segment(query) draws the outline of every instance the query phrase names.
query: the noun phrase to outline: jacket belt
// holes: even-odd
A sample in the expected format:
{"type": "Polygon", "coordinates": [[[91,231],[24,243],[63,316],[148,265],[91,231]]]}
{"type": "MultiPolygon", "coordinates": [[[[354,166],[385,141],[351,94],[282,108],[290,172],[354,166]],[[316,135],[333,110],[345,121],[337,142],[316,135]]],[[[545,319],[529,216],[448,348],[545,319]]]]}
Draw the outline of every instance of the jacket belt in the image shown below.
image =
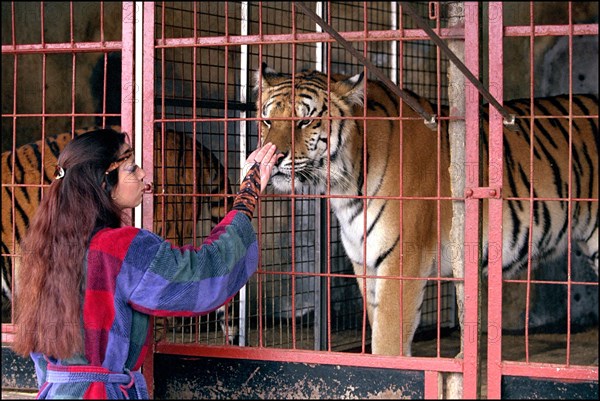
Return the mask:
{"type": "Polygon", "coordinates": [[[140,371],[130,371],[128,370],[124,373],[119,373],[113,372],[101,367],[71,365],[69,366],[57,366],[49,363],[47,372],[46,381],[49,383],[64,383],[87,382],[97,382],[121,384],[123,389],[127,389],[134,386],[139,399],[148,399],[148,394],[145,379],[140,371]]]}

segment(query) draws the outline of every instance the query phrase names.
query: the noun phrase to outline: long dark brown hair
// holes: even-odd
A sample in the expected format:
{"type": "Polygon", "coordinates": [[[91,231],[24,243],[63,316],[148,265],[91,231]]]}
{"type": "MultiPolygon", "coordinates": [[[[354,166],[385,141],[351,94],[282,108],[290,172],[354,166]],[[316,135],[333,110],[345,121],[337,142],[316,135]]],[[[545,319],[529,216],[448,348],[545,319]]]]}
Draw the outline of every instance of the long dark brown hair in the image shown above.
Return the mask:
{"type": "Polygon", "coordinates": [[[39,352],[59,359],[68,358],[83,352],[82,319],[82,293],[84,286],[84,259],[91,234],[101,227],[119,227],[122,223],[122,212],[112,201],[110,191],[119,179],[117,170],[104,174],[115,160],[127,138],[126,134],[109,129],[101,129],[76,136],[61,152],[57,163],[64,171],[64,176],[53,181],[44,196],[21,243],[23,256],[21,264],[16,273],[15,312],[16,333],[13,348],[18,354],[27,355],[32,352],[39,352]]]}

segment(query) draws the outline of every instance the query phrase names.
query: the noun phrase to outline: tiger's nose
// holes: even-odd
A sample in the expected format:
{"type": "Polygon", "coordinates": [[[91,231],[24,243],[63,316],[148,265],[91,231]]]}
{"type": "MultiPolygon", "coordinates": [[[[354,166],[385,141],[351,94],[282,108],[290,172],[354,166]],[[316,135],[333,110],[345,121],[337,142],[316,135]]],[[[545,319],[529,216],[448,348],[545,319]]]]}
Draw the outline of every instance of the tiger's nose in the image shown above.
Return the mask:
{"type": "Polygon", "coordinates": [[[279,167],[283,161],[287,159],[289,155],[289,151],[287,152],[279,152],[279,155],[277,159],[274,164],[275,167],[279,167]]]}

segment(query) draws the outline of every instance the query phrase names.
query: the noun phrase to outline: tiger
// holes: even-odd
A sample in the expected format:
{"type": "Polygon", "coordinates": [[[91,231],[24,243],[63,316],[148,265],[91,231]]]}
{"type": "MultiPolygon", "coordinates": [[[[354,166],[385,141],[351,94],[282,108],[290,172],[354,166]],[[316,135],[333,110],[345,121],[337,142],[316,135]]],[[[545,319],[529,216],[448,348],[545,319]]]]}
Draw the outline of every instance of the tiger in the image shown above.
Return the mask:
{"type": "MultiPolygon", "coordinates": [[[[59,154],[73,137],[101,127],[89,127],[49,136],[44,139],[18,147],[15,152],[7,151],[2,153],[2,255],[18,254],[18,244],[24,234],[33,215],[41,200],[40,184],[50,184],[59,154]],[[42,170],[42,150],[44,154],[44,165],[42,170]]],[[[188,194],[193,193],[193,184],[195,178],[198,192],[214,195],[198,200],[197,218],[201,215],[200,204],[208,204],[212,224],[218,223],[230,209],[232,202],[226,204],[225,195],[232,193],[224,168],[215,155],[202,145],[196,143],[196,177],[193,176],[193,139],[172,130],[165,130],[164,142],[160,133],[156,131],[154,139],[154,186],[157,193],[188,194]]],[[[161,196],[155,199],[159,207],[154,208],[153,231],[166,239],[179,244],[192,242],[195,223],[192,219],[193,213],[193,201],[191,196],[171,196],[164,198],[164,222],[161,196]]],[[[9,257],[2,256],[2,323],[9,322],[11,318],[11,308],[13,296],[12,285],[12,275],[13,271],[9,257]]],[[[231,322],[226,322],[227,312],[222,308],[217,311],[217,317],[223,331],[228,335],[228,342],[236,341],[237,329],[231,322]]],[[[120,132],[120,126],[114,125],[110,127],[120,132]]]]}
{"type": "MultiPolygon", "coordinates": [[[[352,264],[366,308],[371,331],[371,354],[412,356],[412,339],[420,321],[420,312],[427,280],[398,280],[391,277],[426,278],[436,276],[440,264],[441,276],[452,275],[449,238],[452,216],[451,200],[435,200],[451,196],[450,181],[451,168],[447,119],[439,120],[441,135],[425,126],[422,117],[405,104],[381,82],[364,78],[364,73],[348,76],[305,70],[294,75],[278,72],[264,63],[255,74],[255,85],[258,132],[262,143],[272,142],[283,155],[275,165],[270,181],[276,192],[327,195],[334,215],[340,223],[340,234],[345,252],[352,264]]],[[[589,202],[575,202],[572,211],[572,240],[581,247],[597,276],[598,272],[598,124],[597,95],[572,95],[573,114],[592,118],[572,120],[572,193],[574,198],[594,200],[589,202]]],[[[567,201],[535,201],[533,209],[533,227],[530,227],[528,202],[521,200],[503,200],[503,277],[511,278],[527,267],[529,230],[533,228],[532,259],[551,260],[567,252],[567,201]]],[[[534,198],[563,198],[567,197],[569,133],[568,119],[535,119],[533,154],[535,175],[534,198]]],[[[519,133],[504,129],[504,176],[502,198],[529,197],[530,133],[530,99],[505,102],[504,107],[516,115],[519,133]]],[[[534,116],[567,115],[570,108],[568,95],[535,99],[534,116]]],[[[484,275],[487,268],[487,202],[483,202],[483,254],[481,264],[484,275]]],[[[488,137],[488,106],[484,105],[480,136],[484,150],[488,137]]],[[[413,93],[413,98],[432,116],[438,112],[437,105],[413,93]]],[[[483,162],[483,178],[488,176],[487,162],[483,162]]],[[[448,115],[447,108],[443,108],[441,115],[448,115]]]]}

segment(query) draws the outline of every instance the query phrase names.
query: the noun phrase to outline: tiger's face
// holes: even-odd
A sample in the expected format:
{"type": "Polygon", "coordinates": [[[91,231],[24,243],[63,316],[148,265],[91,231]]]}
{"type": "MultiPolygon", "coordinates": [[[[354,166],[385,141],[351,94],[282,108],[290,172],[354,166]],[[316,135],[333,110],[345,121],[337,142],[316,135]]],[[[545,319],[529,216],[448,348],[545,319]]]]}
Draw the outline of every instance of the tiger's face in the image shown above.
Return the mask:
{"type": "Polygon", "coordinates": [[[353,114],[352,107],[363,105],[363,73],[342,81],[328,81],[326,75],[316,71],[303,72],[295,76],[294,81],[290,75],[278,73],[262,64],[261,98],[257,103],[260,118],[259,125],[261,143],[271,142],[277,146],[278,151],[284,154],[273,170],[271,182],[277,191],[288,193],[307,193],[310,188],[324,194],[330,181],[332,191],[345,193],[354,189],[346,177],[351,166],[340,166],[334,162],[340,157],[339,152],[347,152],[351,147],[346,143],[355,139],[352,133],[357,131],[356,121],[345,119],[353,114]]]}

